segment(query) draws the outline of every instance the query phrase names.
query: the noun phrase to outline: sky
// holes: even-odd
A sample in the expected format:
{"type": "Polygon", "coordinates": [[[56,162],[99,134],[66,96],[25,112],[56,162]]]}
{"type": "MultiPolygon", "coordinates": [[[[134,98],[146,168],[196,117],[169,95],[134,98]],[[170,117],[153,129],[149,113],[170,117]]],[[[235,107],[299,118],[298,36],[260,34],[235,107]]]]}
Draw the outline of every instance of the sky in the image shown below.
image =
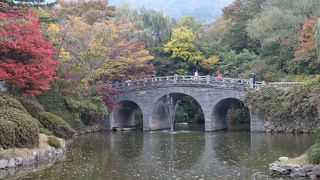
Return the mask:
{"type": "Polygon", "coordinates": [[[166,15],[170,17],[176,18],[178,19],[184,16],[194,16],[199,20],[207,22],[211,22],[221,15],[223,6],[224,8],[235,0],[109,0],[110,5],[118,6],[123,4],[127,4],[134,8],[146,7],[147,9],[151,9],[161,11],[166,15]]]}

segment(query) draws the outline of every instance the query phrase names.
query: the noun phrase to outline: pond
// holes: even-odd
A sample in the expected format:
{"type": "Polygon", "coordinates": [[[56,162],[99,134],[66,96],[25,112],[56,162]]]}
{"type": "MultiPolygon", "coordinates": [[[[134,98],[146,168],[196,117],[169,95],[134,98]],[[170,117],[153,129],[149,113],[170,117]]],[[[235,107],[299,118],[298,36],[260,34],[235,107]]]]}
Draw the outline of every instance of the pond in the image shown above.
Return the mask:
{"type": "Polygon", "coordinates": [[[23,177],[18,178],[23,179],[131,179],[243,179],[249,179],[255,174],[259,174],[266,177],[268,164],[274,161],[281,156],[295,157],[300,155],[315,142],[313,135],[303,135],[281,134],[272,135],[268,134],[256,134],[244,131],[238,132],[223,131],[221,132],[202,132],[180,131],[173,133],[161,131],[155,132],[110,132],[96,133],[82,136],[75,139],[68,145],[68,150],[65,159],[56,163],[51,167],[40,172],[36,172],[23,177]]]}

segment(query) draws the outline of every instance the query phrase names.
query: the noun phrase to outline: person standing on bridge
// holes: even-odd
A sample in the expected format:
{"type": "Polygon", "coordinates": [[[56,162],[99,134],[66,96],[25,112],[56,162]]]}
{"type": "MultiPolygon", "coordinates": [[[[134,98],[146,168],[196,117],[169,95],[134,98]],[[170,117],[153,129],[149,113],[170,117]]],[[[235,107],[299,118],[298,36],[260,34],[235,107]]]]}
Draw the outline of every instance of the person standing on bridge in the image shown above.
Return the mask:
{"type": "Polygon", "coordinates": [[[256,75],[253,73],[252,72],[249,76],[250,80],[250,87],[253,88],[255,87],[256,79],[256,75]]]}
{"type": "Polygon", "coordinates": [[[195,75],[195,80],[199,80],[199,77],[198,70],[196,70],[195,75]]]}
{"type": "Polygon", "coordinates": [[[218,82],[222,82],[222,74],[219,70],[217,73],[217,78],[218,82]]]}
{"type": "Polygon", "coordinates": [[[242,81],[242,73],[240,71],[238,74],[238,83],[241,83],[242,81]]]}
{"type": "Polygon", "coordinates": [[[153,73],[151,77],[152,79],[153,84],[156,80],[155,77],[156,79],[156,71],[153,71],[153,73]]]}

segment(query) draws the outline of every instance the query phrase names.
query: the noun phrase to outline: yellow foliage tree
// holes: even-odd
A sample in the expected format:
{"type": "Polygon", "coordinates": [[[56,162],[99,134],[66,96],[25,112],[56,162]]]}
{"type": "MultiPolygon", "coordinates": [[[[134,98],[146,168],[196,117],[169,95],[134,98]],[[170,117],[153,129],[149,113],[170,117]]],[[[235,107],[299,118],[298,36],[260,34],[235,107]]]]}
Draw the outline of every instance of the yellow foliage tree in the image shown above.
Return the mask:
{"type": "Polygon", "coordinates": [[[201,64],[202,68],[207,69],[205,70],[210,70],[210,71],[215,69],[215,68],[219,61],[219,57],[217,56],[212,56],[202,62],[201,64]]]}
{"type": "Polygon", "coordinates": [[[179,69],[175,72],[180,74],[182,73],[186,73],[188,69],[198,69],[200,65],[205,58],[202,53],[197,49],[196,44],[197,37],[194,32],[190,29],[186,27],[181,26],[177,26],[173,31],[173,33],[171,39],[164,47],[164,52],[169,53],[171,53],[171,58],[176,61],[179,68],[179,69]]]}

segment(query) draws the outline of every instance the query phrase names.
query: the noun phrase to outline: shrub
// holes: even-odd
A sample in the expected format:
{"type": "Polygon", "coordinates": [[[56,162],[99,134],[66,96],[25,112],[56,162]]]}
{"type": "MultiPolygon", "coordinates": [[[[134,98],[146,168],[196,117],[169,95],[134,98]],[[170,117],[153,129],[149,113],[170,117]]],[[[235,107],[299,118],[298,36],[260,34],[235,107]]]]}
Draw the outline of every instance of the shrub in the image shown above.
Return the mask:
{"type": "Polygon", "coordinates": [[[45,111],[44,107],[38,102],[36,98],[30,98],[20,97],[19,100],[26,110],[32,117],[37,118],[39,114],[45,111]]]}
{"type": "Polygon", "coordinates": [[[245,102],[247,106],[251,106],[258,112],[260,112],[266,115],[266,117],[270,116],[270,119],[274,119],[279,117],[285,110],[283,106],[283,102],[284,103],[286,98],[285,93],[285,91],[276,88],[270,87],[267,88],[264,88],[259,91],[249,92],[246,94],[245,98],[245,102]]]}
{"type": "Polygon", "coordinates": [[[98,123],[98,121],[102,119],[106,114],[107,116],[107,109],[102,100],[100,97],[94,96],[96,97],[92,97],[88,98],[89,97],[66,98],[66,103],[69,109],[76,112],[80,114],[80,118],[84,124],[90,126],[98,123]]]}
{"type": "Polygon", "coordinates": [[[70,125],[61,118],[49,112],[44,112],[39,114],[39,120],[43,126],[44,127],[51,131],[58,137],[67,139],[71,137],[75,134],[75,132],[70,126],[70,125]]]}
{"type": "Polygon", "coordinates": [[[73,112],[72,110],[68,109],[68,107],[66,103],[65,97],[61,95],[57,94],[53,92],[48,92],[37,97],[38,102],[45,108],[45,111],[52,113],[60,117],[64,120],[69,124],[71,125],[71,127],[77,130],[79,130],[83,128],[84,126],[83,122],[80,120],[77,114],[77,112],[73,112]]]}
{"type": "Polygon", "coordinates": [[[308,161],[313,164],[320,164],[320,143],[317,143],[315,144],[308,149],[306,153],[307,155],[308,161]]]}
{"type": "Polygon", "coordinates": [[[49,136],[48,139],[48,141],[47,141],[49,145],[56,148],[60,148],[61,147],[61,143],[60,142],[57,138],[53,136],[49,136]]]}
{"type": "Polygon", "coordinates": [[[0,95],[0,105],[1,109],[3,107],[10,107],[18,109],[22,111],[27,112],[26,110],[21,104],[18,100],[12,97],[9,96],[11,95],[0,95]]]}
{"type": "Polygon", "coordinates": [[[311,85],[310,83],[306,83],[293,88],[287,90],[283,90],[275,88],[262,88],[260,91],[248,92],[245,98],[245,102],[247,106],[251,106],[256,111],[265,115],[266,119],[269,120],[279,119],[288,120],[292,117],[299,117],[303,119],[311,115],[317,115],[320,108],[320,98],[319,94],[320,90],[319,85],[311,85]]]}
{"type": "MultiPolygon", "coordinates": [[[[11,141],[12,143],[14,140],[15,147],[19,147],[32,148],[38,145],[39,141],[39,130],[38,126],[35,122],[37,121],[24,111],[11,107],[2,107],[0,110],[0,120],[3,121],[7,121],[11,122],[15,124],[14,129],[15,134],[11,141]]],[[[6,126],[13,128],[13,126],[11,125],[7,125],[10,123],[6,123],[6,126]]],[[[12,134],[12,132],[8,132],[5,134],[12,134]]]]}
{"type": "Polygon", "coordinates": [[[15,147],[16,138],[15,134],[16,124],[12,122],[1,119],[0,120],[0,147],[1,147],[5,149],[13,147],[15,147]]]}

